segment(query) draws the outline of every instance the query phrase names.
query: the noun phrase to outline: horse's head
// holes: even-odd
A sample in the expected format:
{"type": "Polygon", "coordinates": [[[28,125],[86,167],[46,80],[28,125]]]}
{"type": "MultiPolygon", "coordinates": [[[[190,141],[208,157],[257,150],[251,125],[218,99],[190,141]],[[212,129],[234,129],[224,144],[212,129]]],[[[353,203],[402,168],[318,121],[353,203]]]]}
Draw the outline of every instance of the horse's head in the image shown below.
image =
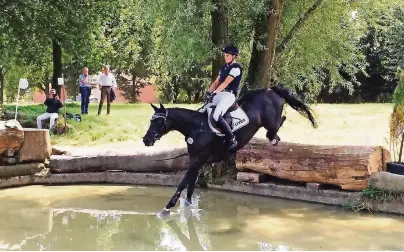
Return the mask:
{"type": "Polygon", "coordinates": [[[160,108],[157,107],[152,104],[151,105],[155,112],[152,116],[151,119],[149,128],[146,134],[143,138],[143,141],[146,146],[153,146],[155,142],[161,138],[162,136],[168,132],[167,121],[167,111],[161,103],[160,104],[160,108]]]}

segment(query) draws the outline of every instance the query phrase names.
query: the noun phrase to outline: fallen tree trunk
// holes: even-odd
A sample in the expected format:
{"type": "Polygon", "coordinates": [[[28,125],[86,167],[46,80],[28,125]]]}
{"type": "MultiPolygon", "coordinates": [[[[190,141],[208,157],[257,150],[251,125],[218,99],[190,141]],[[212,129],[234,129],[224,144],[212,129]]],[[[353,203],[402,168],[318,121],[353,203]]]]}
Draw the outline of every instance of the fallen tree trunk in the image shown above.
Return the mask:
{"type": "Polygon", "coordinates": [[[133,151],[133,154],[113,154],[85,156],[78,156],[52,155],[50,159],[49,166],[52,173],[64,173],[87,172],[98,172],[110,170],[115,170],[133,172],[171,172],[185,170],[189,162],[189,160],[186,147],[177,149],[159,151],[145,152],[133,151]]]}
{"type": "Polygon", "coordinates": [[[37,173],[41,171],[46,167],[43,163],[29,163],[27,164],[20,164],[5,166],[0,166],[0,178],[13,177],[19,176],[32,175],[37,173]]]}
{"type": "Polygon", "coordinates": [[[382,191],[404,193],[404,176],[387,172],[377,172],[372,174],[368,182],[369,187],[382,191]]]}
{"type": "Polygon", "coordinates": [[[381,147],[359,146],[326,146],[306,145],[280,142],[278,146],[271,146],[267,140],[256,139],[252,139],[251,142],[238,152],[236,159],[236,166],[238,170],[251,170],[289,180],[303,182],[330,184],[339,186],[344,190],[361,190],[366,188],[369,177],[373,172],[384,171],[386,168],[386,163],[391,160],[389,152],[381,147]]]}
{"type": "Polygon", "coordinates": [[[21,147],[19,153],[19,162],[39,161],[42,162],[46,159],[50,157],[52,150],[49,133],[49,130],[45,129],[40,129],[24,128],[24,139],[21,147]]]}

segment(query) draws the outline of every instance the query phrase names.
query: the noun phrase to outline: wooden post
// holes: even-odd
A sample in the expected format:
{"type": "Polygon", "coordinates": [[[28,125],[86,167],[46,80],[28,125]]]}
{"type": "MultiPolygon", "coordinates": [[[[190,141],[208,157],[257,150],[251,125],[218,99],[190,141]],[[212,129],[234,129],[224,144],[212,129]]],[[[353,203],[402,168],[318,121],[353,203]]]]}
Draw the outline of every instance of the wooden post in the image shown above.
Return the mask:
{"type": "Polygon", "coordinates": [[[67,115],[66,100],[66,88],[67,87],[63,86],[64,99],[63,103],[64,107],[64,132],[66,132],[67,122],[67,115]]]}

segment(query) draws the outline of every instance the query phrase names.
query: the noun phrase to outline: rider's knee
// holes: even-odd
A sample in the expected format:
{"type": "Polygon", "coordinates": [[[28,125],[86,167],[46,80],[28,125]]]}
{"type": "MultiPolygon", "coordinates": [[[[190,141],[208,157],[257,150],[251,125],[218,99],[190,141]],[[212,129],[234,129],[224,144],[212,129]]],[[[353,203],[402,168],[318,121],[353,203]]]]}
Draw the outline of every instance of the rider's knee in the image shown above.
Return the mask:
{"type": "Polygon", "coordinates": [[[216,121],[218,121],[220,117],[222,117],[221,113],[214,113],[213,115],[213,119],[216,121]]]}

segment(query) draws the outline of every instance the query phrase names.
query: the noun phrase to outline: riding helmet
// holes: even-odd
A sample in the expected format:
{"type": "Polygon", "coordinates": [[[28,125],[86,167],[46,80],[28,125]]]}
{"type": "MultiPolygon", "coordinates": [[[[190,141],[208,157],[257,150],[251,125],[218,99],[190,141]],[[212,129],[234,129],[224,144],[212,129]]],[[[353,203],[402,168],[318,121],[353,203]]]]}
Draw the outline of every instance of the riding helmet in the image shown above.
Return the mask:
{"type": "Polygon", "coordinates": [[[237,47],[233,45],[230,45],[226,47],[222,50],[225,54],[226,53],[238,56],[239,55],[239,51],[237,47]]]}

